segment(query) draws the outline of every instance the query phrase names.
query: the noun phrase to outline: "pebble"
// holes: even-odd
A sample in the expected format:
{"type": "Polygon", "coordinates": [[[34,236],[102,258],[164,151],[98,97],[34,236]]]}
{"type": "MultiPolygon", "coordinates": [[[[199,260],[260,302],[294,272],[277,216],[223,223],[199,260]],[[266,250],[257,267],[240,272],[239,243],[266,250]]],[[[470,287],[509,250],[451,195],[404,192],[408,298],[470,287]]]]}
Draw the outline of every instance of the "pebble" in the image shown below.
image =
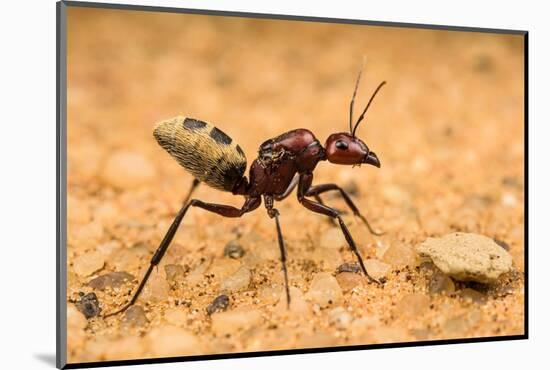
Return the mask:
{"type": "Polygon", "coordinates": [[[347,310],[340,306],[333,309],[329,312],[329,323],[334,326],[339,330],[343,330],[347,329],[352,322],[353,318],[347,310]]]}
{"type": "Polygon", "coordinates": [[[111,154],[107,159],[101,173],[101,178],[106,184],[119,189],[129,189],[136,188],[142,185],[150,183],[156,176],[156,170],[154,164],[146,157],[139,153],[123,150],[119,150],[111,154]]]}
{"type": "Polygon", "coordinates": [[[474,281],[482,283],[488,283],[495,282],[501,274],[511,271],[512,259],[509,253],[490,238],[481,235],[466,233],[452,233],[440,238],[429,238],[418,246],[417,250],[421,255],[430,257],[434,263],[441,271],[457,280],[466,281],[474,281]]]}
{"type": "Polygon", "coordinates": [[[88,276],[99,270],[103,268],[105,261],[104,256],[99,252],[88,252],[88,253],[81,255],[77,257],[73,260],[73,271],[77,274],[81,276],[88,276]]]}
{"type": "Polygon", "coordinates": [[[430,303],[430,299],[427,295],[418,293],[406,294],[397,304],[396,307],[396,311],[398,314],[413,317],[419,317],[425,314],[429,307],[430,303]]]}
{"type": "Polygon", "coordinates": [[[369,275],[375,279],[379,280],[386,276],[392,267],[388,264],[380,261],[376,259],[368,259],[364,261],[365,267],[369,275]]]}
{"type": "Polygon", "coordinates": [[[212,330],[217,335],[222,335],[233,334],[240,330],[244,330],[259,326],[262,322],[261,311],[254,309],[247,309],[243,308],[224,312],[219,312],[212,314],[211,318],[212,320],[212,330]]]}
{"type": "Polygon", "coordinates": [[[455,292],[455,285],[452,279],[437,269],[432,276],[428,284],[428,290],[430,294],[438,294],[445,293],[449,294],[455,292]]]}
{"type": "Polygon", "coordinates": [[[357,273],[347,272],[343,272],[336,275],[336,279],[339,285],[344,292],[346,292],[350,291],[364,280],[363,276],[357,273]]]}
{"type": "Polygon", "coordinates": [[[167,281],[162,277],[160,273],[153,271],[139,298],[140,300],[149,301],[155,303],[165,301],[168,297],[169,290],[170,288],[167,281]]]}
{"type": "Polygon", "coordinates": [[[146,252],[139,248],[131,247],[133,248],[121,248],[115,251],[111,254],[107,260],[109,265],[113,267],[116,271],[130,271],[137,270],[141,265],[141,257],[146,255],[146,252]]]}
{"type": "Polygon", "coordinates": [[[99,305],[99,301],[95,293],[89,293],[81,297],[81,298],[75,305],[80,312],[82,312],[87,319],[98,316],[101,311],[101,309],[99,305]]]}
{"type": "Polygon", "coordinates": [[[321,235],[319,243],[319,247],[323,248],[332,249],[338,249],[343,246],[347,245],[344,235],[339,227],[332,227],[326,231],[321,235]]]}
{"type": "Polygon", "coordinates": [[[150,349],[154,357],[165,357],[198,354],[204,354],[204,347],[197,337],[191,333],[181,328],[170,325],[166,325],[152,329],[146,336],[149,343],[150,349]]]}
{"type": "Polygon", "coordinates": [[[222,281],[220,287],[221,291],[231,293],[242,291],[247,289],[250,283],[251,278],[251,274],[249,269],[243,266],[232,275],[228,277],[222,281]]]}
{"type": "Polygon", "coordinates": [[[340,287],[335,277],[330,274],[325,272],[314,274],[307,296],[310,300],[317,304],[322,308],[341,303],[343,299],[342,289],[340,287]]]}
{"type": "Polygon", "coordinates": [[[144,310],[141,306],[137,305],[133,305],[127,309],[122,320],[122,324],[127,326],[136,327],[143,327],[147,325],[148,321],[144,310]]]}
{"type": "Polygon", "coordinates": [[[102,275],[91,280],[87,285],[95,289],[103,291],[108,288],[117,288],[128,282],[135,280],[134,276],[126,272],[114,272],[102,275]]]}
{"type": "Polygon", "coordinates": [[[178,264],[169,264],[164,267],[166,275],[166,279],[169,281],[177,281],[181,280],[184,276],[185,272],[183,266],[182,266],[178,264]]]}
{"type": "Polygon", "coordinates": [[[351,263],[347,262],[345,263],[344,263],[339,266],[338,267],[336,271],[338,273],[348,272],[353,273],[359,273],[361,272],[361,268],[358,262],[351,263]]]}
{"type": "Polygon", "coordinates": [[[331,248],[321,248],[319,247],[314,249],[314,250],[310,256],[311,260],[315,262],[317,266],[318,266],[324,271],[330,272],[334,271],[337,267],[341,265],[343,261],[342,257],[337,249],[331,248]]]}
{"type": "Polygon", "coordinates": [[[207,307],[206,310],[209,316],[217,312],[221,312],[226,310],[229,306],[230,302],[230,300],[228,296],[224,294],[217,296],[207,307]]]}
{"type": "Polygon", "coordinates": [[[382,257],[383,262],[395,267],[407,266],[414,267],[418,263],[416,254],[414,250],[406,244],[399,242],[391,245],[384,253],[382,257]]]}
{"type": "Polygon", "coordinates": [[[224,249],[224,256],[235,259],[238,259],[242,257],[245,253],[244,249],[243,248],[236,240],[233,240],[228,243],[227,244],[224,249]]]}

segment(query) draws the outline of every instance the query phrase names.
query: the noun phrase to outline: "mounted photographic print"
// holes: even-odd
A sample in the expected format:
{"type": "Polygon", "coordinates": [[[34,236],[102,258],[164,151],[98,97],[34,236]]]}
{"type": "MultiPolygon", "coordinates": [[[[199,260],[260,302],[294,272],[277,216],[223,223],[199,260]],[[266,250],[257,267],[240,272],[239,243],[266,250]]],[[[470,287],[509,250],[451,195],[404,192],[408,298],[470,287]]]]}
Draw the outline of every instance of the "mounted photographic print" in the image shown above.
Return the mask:
{"type": "Polygon", "coordinates": [[[526,32],[228,12],[91,3],[60,2],[58,12],[58,367],[81,367],[410,346],[527,338],[526,131],[526,32]]]}

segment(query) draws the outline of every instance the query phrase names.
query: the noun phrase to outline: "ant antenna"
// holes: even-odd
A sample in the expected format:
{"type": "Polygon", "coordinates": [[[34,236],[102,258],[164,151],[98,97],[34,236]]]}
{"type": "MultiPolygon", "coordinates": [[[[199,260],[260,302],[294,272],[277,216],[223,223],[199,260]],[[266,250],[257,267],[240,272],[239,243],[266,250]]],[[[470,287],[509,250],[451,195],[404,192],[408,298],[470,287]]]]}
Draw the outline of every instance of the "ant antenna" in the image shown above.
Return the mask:
{"type": "Polygon", "coordinates": [[[356,82],[355,87],[350,104],[350,116],[349,123],[350,133],[352,133],[353,112],[354,103],[359,84],[364,67],[366,58],[364,56],[363,61],[363,63],[358,75],[356,82]]]}
{"type": "Polygon", "coordinates": [[[352,132],[352,136],[355,137],[355,133],[357,128],[359,124],[363,119],[365,114],[374,98],[383,85],[386,84],[386,81],[381,82],[374,92],[369,101],[367,105],[358,119],[358,120],[352,132]]]}

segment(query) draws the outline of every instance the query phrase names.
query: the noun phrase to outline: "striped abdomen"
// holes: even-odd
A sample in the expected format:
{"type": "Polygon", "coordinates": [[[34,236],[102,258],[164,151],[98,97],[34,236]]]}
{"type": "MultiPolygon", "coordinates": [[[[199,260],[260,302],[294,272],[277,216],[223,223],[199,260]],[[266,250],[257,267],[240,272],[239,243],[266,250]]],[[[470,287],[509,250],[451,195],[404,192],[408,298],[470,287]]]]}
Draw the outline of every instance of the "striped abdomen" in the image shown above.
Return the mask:
{"type": "Polygon", "coordinates": [[[158,123],[154,130],[154,136],[159,144],[175,158],[178,162],[182,166],[197,179],[214,188],[225,191],[232,191],[235,185],[244,175],[246,168],[246,157],[240,146],[233,142],[229,136],[209,123],[194,119],[179,116],[174,118],[158,123]]]}

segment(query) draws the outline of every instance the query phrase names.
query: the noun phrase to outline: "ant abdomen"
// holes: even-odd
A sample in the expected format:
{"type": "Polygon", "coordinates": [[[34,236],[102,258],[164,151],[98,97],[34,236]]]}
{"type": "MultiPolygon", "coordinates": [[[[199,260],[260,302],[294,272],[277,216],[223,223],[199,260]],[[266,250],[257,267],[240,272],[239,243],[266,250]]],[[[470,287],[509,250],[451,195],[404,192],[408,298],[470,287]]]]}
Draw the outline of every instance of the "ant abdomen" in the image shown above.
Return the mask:
{"type": "Polygon", "coordinates": [[[158,123],[154,130],[154,136],[159,144],[183,167],[198,180],[214,188],[224,191],[232,191],[246,171],[247,164],[245,155],[241,148],[225,133],[209,123],[191,118],[180,116],[158,123]]]}

